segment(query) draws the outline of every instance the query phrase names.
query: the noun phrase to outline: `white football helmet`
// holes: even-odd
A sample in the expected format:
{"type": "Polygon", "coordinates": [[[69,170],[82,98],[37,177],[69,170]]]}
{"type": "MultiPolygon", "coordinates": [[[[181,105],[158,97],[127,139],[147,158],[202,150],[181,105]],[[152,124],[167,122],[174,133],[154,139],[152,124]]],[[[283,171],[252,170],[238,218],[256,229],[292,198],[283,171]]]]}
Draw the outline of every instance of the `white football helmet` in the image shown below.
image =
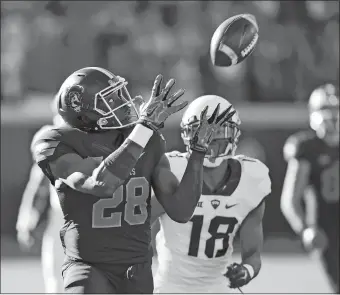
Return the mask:
{"type": "MultiPolygon", "coordinates": [[[[209,167],[217,167],[228,157],[234,156],[236,150],[239,137],[241,133],[239,127],[241,123],[237,110],[230,120],[232,123],[226,123],[214,134],[214,138],[210,145],[204,160],[204,166],[209,167]]],[[[216,95],[205,95],[194,100],[188,107],[182,118],[181,125],[181,136],[187,148],[187,151],[190,152],[190,141],[194,134],[199,124],[200,116],[205,107],[208,106],[208,110],[207,117],[211,116],[215,108],[220,104],[220,114],[232,105],[224,98],[216,95]]]]}
{"type": "Polygon", "coordinates": [[[339,88],[332,84],[326,84],[315,89],[310,96],[308,105],[309,109],[310,119],[310,124],[311,128],[317,132],[318,136],[327,140],[334,143],[339,143],[339,88]]]}

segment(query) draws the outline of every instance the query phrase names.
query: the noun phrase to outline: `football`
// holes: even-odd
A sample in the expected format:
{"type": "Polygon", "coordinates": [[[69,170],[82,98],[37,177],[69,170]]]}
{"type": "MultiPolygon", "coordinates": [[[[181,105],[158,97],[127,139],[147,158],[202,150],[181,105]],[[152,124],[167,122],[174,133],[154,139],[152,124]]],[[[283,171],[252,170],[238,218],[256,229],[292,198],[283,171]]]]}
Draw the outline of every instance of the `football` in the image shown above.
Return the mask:
{"type": "Polygon", "coordinates": [[[232,17],[226,20],[217,28],[212,37],[210,45],[210,54],[213,65],[223,67],[235,65],[241,62],[251,54],[255,48],[259,37],[259,28],[255,17],[250,14],[241,14],[232,17]]]}

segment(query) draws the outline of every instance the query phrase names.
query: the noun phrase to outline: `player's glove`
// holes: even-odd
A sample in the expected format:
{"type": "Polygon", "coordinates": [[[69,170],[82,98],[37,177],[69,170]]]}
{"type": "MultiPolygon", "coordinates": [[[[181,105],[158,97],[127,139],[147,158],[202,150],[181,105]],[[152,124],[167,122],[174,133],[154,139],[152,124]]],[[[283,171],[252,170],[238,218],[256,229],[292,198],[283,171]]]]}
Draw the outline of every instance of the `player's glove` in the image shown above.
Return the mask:
{"type": "Polygon", "coordinates": [[[327,246],[328,243],[326,235],[321,229],[314,228],[310,227],[303,230],[302,235],[302,242],[304,247],[306,251],[311,252],[315,250],[319,251],[323,251],[327,246]]]}
{"type": "Polygon", "coordinates": [[[199,125],[190,141],[190,149],[200,152],[206,153],[210,144],[214,137],[214,135],[219,128],[230,119],[234,115],[236,111],[232,111],[232,105],[218,116],[220,105],[219,103],[210,117],[208,119],[206,115],[208,110],[208,105],[201,113],[199,125]]]}
{"type": "Polygon", "coordinates": [[[239,288],[249,283],[252,278],[247,268],[241,264],[235,263],[233,263],[233,264],[227,267],[227,271],[225,275],[229,280],[230,284],[229,287],[232,288],[239,288]]]}
{"type": "Polygon", "coordinates": [[[179,111],[185,107],[189,103],[185,101],[178,105],[173,105],[173,103],[185,93],[184,89],[181,89],[169,96],[170,91],[175,83],[175,79],[170,79],[167,83],[163,90],[161,86],[163,78],[162,75],[158,75],[155,80],[150,99],[141,106],[140,111],[140,118],[138,122],[155,131],[159,129],[164,127],[164,123],[167,118],[171,115],[179,111]]]}

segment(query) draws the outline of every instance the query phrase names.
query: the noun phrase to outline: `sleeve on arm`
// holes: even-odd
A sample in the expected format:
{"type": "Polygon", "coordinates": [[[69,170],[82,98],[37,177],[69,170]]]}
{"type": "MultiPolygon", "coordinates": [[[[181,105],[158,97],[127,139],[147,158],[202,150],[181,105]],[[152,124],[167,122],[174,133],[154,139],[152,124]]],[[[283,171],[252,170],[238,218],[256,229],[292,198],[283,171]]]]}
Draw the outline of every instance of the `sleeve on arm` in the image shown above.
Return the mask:
{"type": "Polygon", "coordinates": [[[53,185],[54,179],[49,166],[49,163],[54,161],[60,157],[66,154],[72,153],[76,153],[76,151],[68,145],[62,141],[62,135],[56,130],[52,129],[48,129],[34,137],[31,146],[31,150],[34,160],[39,166],[43,171],[46,176],[47,176],[53,185]]]}
{"type": "Polygon", "coordinates": [[[32,154],[34,159],[38,164],[41,162],[46,161],[50,162],[55,160],[59,157],[66,154],[71,153],[75,153],[76,151],[68,145],[62,142],[62,136],[57,130],[48,130],[40,135],[39,137],[35,137],[32,142],[31,147],[32,154]]]}

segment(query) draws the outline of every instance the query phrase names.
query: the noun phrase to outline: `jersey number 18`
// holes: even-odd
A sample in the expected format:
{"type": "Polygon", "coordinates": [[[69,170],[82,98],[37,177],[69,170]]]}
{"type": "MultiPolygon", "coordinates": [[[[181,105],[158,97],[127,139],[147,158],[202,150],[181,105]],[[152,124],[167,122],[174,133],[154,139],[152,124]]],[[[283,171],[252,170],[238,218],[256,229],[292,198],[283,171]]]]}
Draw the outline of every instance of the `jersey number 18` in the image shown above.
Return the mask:
{"type": "MultiPolygon", "coordinates": [[[[209,258],[220,257],[225,255],[228,249],[229,245],[229,240],[230,236],[234,231],[236,224],[237,226],[238,220],[234,217],[216,216],[212,219],[211,219],[208,231],[211,236],[210,238],[206,240],[205,249],[205,255],[209,258]],[[216,255],[214,257],[215,243],[217,239],[222,239],[223,248],[216,251],[216,255]],[[222,225],[228,225],[226,232],[219,232],[219,227],[222,225]]],[[[199,246],[203,224],[204,219],[204,215],[194,215],[190,220],[193,224],[191,234],[188,255],[191,256],[197,257],[198,255],[199,246]]]]}

